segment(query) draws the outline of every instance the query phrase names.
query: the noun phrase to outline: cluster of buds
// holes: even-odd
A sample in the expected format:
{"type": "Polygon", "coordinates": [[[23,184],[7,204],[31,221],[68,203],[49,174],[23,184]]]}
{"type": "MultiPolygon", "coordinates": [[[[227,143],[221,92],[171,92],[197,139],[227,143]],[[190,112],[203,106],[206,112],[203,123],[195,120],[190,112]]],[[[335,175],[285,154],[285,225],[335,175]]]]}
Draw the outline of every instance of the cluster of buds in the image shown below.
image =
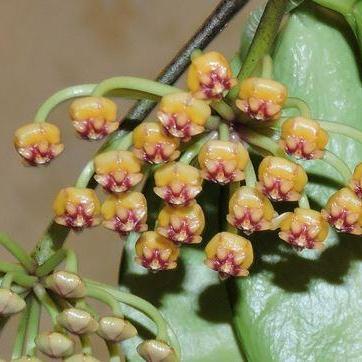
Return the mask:
{"type": "Polygon", "coordinates": [[[281,135],[280,146],[289,154],[297,158],[308,159],[319,159],[323,157],[325,147],[328,142],[328,133],[322,129],[318,122],[313,120],[300,117],[293,118],[290,118],[283,123],[281,129],[281,135]]]}
{"type": "Polygon", "coordinates": [[[83,97],[73,101],[70,107],[70,115],[74,127],[82,138],[92,140],[99,140],[118,129],[119,125],[119,121],[117,121],[117,105],[112,101],[104,97],[83,97]]]}
{"type": "Polygon", "coordinates": [[[274,121],[280,118],[280,112],[287,98],[287,88],[282,84],[270,79],[252,77],[240,82],[239,99],[236,101],[236,105],[247,118],[254,120],[265,122],[266,121],[274,121]]]}
{"type": "Polygon", "coordinates": [[[58,127],[52,124],[44,122],[38,123],[34,122],[23,126],[16,130],[14,137],[14,145],[19,154],[23,157],[25,161],[31,165],[38,165],[45,164],[49,162],[63,151],[64,147],[60,140],[60,132],[58,127]]]}
{"type": "Polygon", "coordinates": [[[259,181],[257,187],[261,191],[272,200],[277,201],[298,201],[304,188],[308,181],[307,175],[304,169],[299,165],[284,158],[271,156],[266,156],[259,165],[258,176],[259,181]]]}

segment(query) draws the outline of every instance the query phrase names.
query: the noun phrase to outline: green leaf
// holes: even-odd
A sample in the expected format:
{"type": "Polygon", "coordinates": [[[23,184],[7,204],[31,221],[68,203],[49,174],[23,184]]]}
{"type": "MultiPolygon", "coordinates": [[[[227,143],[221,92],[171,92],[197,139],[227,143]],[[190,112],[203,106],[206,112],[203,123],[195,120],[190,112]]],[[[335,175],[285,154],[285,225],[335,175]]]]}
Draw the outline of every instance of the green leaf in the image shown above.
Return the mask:
{"type": "MultiPolygon", "coordinates": [[[[295,252],[281,242],[275,233],[263,233],[253,240],[256,261],[251,270],[251,276],[228,285],[234,294],[234,315],[236,328],[248,361],[264,362],[273,361],[360,361],[362,354],[362,287],[362,247],[361,238],[330,232],[326,250],[321,253],[313,251],[295,252]]],[[[288,86],[290,95],[302,98],[310,104],[314,118],[341,122],[362,129],[361,113],[362,95],[358,52],[352,32],[342,18],[326,10],[321,11],[312,5],[302,5],[290,18],[279,38],[274,55],[276,78],[288,86]]],[[[321,161],[305,162],[310,176],[310,184],[307,189],[308,196],[312,199],[312,207],[319,210],[326,202],[331,193],[339,187],[340,176],[321,161]]],[[[332,135],[328,148],[337,154],[353,168],[362,158],[362,146],[340,135],[332,135]]]]}
{"type": "MultiPolygon", "coordinates": [[[[231,361],[236,362],[243,361],[243,359],[231,326],[232,316],[225,286],[219,282],[217,274],[207,268],[203,263],[204,257],[203,246],[182,247],[182,255],[177,270],[162,272],[155,274],[149,273],[134,263],[134,245],[126,245],[122,269],[120,275],[120,285],[122,289],[128,290],[154,304],[162,313],[180,341],[183,361],[192,362],[231,361]]],[[[204,210],[207,220],[207,230],[203,240],[208,241],[215,232],[219,229],[218,208],[219,187],[206,183],[199,201],[204,210]]],[[[150,337],[149,330],[153,330],[152,325],[146,318],[139,313],[127,309],[126,314],[136,321],[141,337],[150,337]]],[[[151,182],[145,191],[152,219],[156,218],[160,205],[160,200],[153,194],[151,182]]],[[[124,343],[124,348],[130,361],[141,361],[135,351],[140,339],[136,337],[124,343]]],[[[148,225],[153,224],[152,220],[148,225]]]]}

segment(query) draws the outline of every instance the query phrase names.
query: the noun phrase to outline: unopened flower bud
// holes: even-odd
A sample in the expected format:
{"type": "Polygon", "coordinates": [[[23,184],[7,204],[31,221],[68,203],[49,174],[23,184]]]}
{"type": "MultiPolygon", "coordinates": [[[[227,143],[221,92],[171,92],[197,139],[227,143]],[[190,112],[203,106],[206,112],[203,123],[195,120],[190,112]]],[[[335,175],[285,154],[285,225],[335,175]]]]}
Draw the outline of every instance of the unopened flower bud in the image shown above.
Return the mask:
{"type": "Polygon", "coordinates": [[[361,200],[362,198],[362,163],[359,163],[356,167],[353,174],[352,179],[349,186],[361,200]]]}
{"type": "Polygon", "coordinates": [[[44,164],[49,162],[63,151],[64,146],[60,141],[60,132],[58,127],[52,124],[44,122],[35,123],[35,122],[23,126],[16,130],[14,137],[14,144],[17,151],[30,165],[37,165],[44,164]]]}
{"type": "Polygon", "coordinates": [[[97,333],[100,337],[108,341],[115,343],[120,342],[133,337],[137,335],[137,331],[135,327],[128,321],[122,318],[113,316],[103,317],[99,320],[99,327],[97,333]]]}
{"type": "Polygon", "coordinates": [[[195,97],[201,99],[213,100],[221,99],[226,91],[230,90],[236,83],[236,81],[232,76],[232,72],[229,64],[225,57],[219,52],[211,51],[213,52],[208,52],[194,58],[189,68],[187,78],[187,83],[188,87],[195,97]]]}
{"type": "Polygon", "coordinates": [[[38,335],[35,341],[37,348],[43,353],[48,356],[52,358],[62,358],[70,356],[73,353],[75,344],[73,340],[66,336],[60,333],[54,332],[47,333],[42,333],[38,335]]]}
{"type": "Polygon", "coordinates": [[[287,88],[282,84],[270,79],[250,77],[240,83],[239,98],[236,102],[236,105],[248,118],[260,121],[270,121],[278,119],[280,116],[281,109],[287,98],[287,88]]]}
{"type": "Polygon", "coordinates": [[[192,202],[185,206],[174,207],[167,204],[159,213],[157,221],[157,232],[162,235],[171,240],[177,244],[193,244],[200,243],[202,239],[200,236],[205,226],[205,219],[203,211],[200,205],[195,202],[192,202]]]}
{"type": "Polygon", "coordinates": [[[96,175],[94,177],[97,182],[104,187],[106,191],[117,193],[123,192],[128,190],[142,180],[143,176],[141,172],[141,161],[130,151],[119,150],[117,151],[110,151],[102,153],[96,156],[94,160],[94,166],[96,175]]]}
{"type": "Polygon", "coordinates": [[[85,296],[86,292],[86,288],[84,283],[82,280],[77,274],[65,271],[57,271],[45,278],[45,282],[46,288],[50,289],[57,294],[65,298],[81,298],[85,296]]]}
{"type": "Polygon", "coordinates": [[[158,164],[174,160],[179,157],[180,153],[177,149],[180,143],[179,139],[167,134],[160,123],[152,122],[143,122],[133,130],[133,151],[137,158],[153,164],[158,164]]]}
{"type": "Polygon", "coordinates": [[[179,255],[179,249],[172,241],[157,233],[153,231],[150,231],[143,233],[137,241],[135,246],[136,252],[136,262],[144,267],[153,271],[158,271],[172,269],[176,268],[177,264],[176,262],[179,255]]]}
{"type": "Polygon", "coordinates": [[[271,228],[273,218],[277,216],[272,204],[267,197],[254,187],[242,186],[232,196],[229,202],[229,213],[227,217],[228,222],[233,226],[241,230],[246,234],[250,234],[257,231],[267,230],[271,228]]]}
{"type": "Polygon", "coordinates": [[[146,340],[137,347],[137,351],[144,360],[148,362],[177,362],[178,360],[173,349],[166,343],[162,341],[158,340],[146,340]]]}
{"type": "Polygon", "coordinates": [[[180,138],[186,142],[193,136],[202,133],[207,120],[211,114],[211,110],[209,106],[206,102],[194,98],[190,93],[183,92],[163,96],[161,100],[159,108],[158,117],[160,121],[165,128],[172,136],[180,138]]]}
{"type": "MultiPolygon", "coordinates": [[[[23,356],[21,357],[16,359],[12,359],[11,362],[42,362],[39,358],[35,357],[23,356]]],[[[0,359],[0,362],[7,362],[4,360],[0,359]]]]}
{"type": "Polygon", "coordinates": [[[217,234],[210,240],[205,249],[205,252],[207,257],[205,264],[212,269],[219,272],[221,278],[226,278],[230,276],[246,276],[250,274],[248,270],[253,261],[253,249],[250,241],[236,234],[228,232],[222,232],[217,234]]]}
{"type": "Polygon", "coordinates": [[[118,232],[122,234],[132,232],[130,231],[135,231],[139,232],[147,230],[147,202],[145,197],[141,192],[129,191],[118,195],[110,195],[102,205],[101,212],[104,220],[102,225],[107,228],[118,232]]]}
{"type": "Polygon", "coordinates": [[[323,217],[328,221],[331,226],[335,227],[338,231],[358,235],[362,235],[362,201],[353,191],[348,188],[343,188],[331,196],[322,212],[323,217]]]}
{"type": "Polygon", "coordinates": [[[328,133],[322,129],[317,121],[300,117],[296,117],[294,118],[290,118],[282,124],[280,146],[289,154],[297,158],[308,159],[318,159],[323,157],[325,147],[328,142],[328,133]]]}
{"type": "Polygon", "coordinates": [[[296,201],[300,199],[303,190],[308,181],[307,175],[303,168],[299,165],[283,158],[271,156],[266,156],[259,165],[258,174],[259,182],[257,186],[260,191],[261,191],[270,198],[275,201],[296,201]]]}
{"type": "Polygon", "coordinates": [[[18,313],[24,309],[26,305],[25,301],[19,296],[15,293],[8,289],[2,288],[0,288],[0,316],[5,317],[14,314],[18,313]]]}
{"type": "Polygon", "coordinates": [[[119,125],[119,121],[116,119],[117,113],[117,106],[112,100],[102,97],[85,97],[83,98],[79,98],[73,101],[70,107],[70,114],[74,127],[81,137],[86,139],[99,140],[118,129],[119,125]]]}
{"type": "Polygon", "coordinates": [[[279,237],[291,245],[299,249],[320,249],[324,246],[324,242],[328,235],[329,227],[328,223],[323,218],[320,212],[314,210],[301,208],[296,208],[293,213],[287,213],[287,217],[281,221],[280,228],[279,237]]]}
{"type": "Polygon", "coordinates": [[[197,196],[202,191],[202,179],[199,170],[192,166],[179,162],[173,162],[165,165],[156,170],[154,175],[155,185],[154,192],[168,203],[178,205],[186,204],[197,196]]]}
{"type": "Polygon", "coordinates": [[[65,359],[65,362],[100,362],[99,360],[94,357],[90,355],[84,354],[77,354],[65,359]]]}
{"type": "Polygon", "coordinates": [[[235,142],[217,140],[208,141],[201,149],[198,158],[201,169],[201,174],[203,178],[221,184],[225,184],[232,182],[240,181],[244,179],[244,170],[249,160],[249,156],[247,151],[241,143],[235,142]]]}
{"type": "Polygon", "coordinates": [[[87,312],[83,310],[75,308],[68,308],[61,313],[57,316],[57,320],[58,324],[65,328],[70,332],[78,335],[94,333],[98,327],[98,322],[87,312]]]}
{"type": "Polygon", "coordinates": [[[100,203],[94,190],[85,188],[68,187],[60,190],[54,202],[53,207],[55,214],[55,223],[79,230],[80,229],[97,225],[101,222],[100,213],[100,203]]]}

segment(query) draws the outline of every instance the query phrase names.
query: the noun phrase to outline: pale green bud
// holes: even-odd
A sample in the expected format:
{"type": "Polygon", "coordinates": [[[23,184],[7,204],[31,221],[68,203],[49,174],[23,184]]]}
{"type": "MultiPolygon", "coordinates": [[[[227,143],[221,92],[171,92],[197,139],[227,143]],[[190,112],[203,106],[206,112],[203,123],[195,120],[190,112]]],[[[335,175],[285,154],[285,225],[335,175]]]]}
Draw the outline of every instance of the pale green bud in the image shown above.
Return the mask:
{"type": "Polygon", "coordinates": [[[137,330],[130,322],[119,317],[112,316],[110,317],[102,317],[99,321],[99,327],[97,333],[100,337],[108,341],[115,342],[119,342],[128,339],[137,335],[137,330]]]}
{"type": "Polygon", "coordinates": [[[26,306],[26,304],[24,300],[19,296],[15,293],[8,289],[2,288],[0,288],[0,316],[7,316],[18,313],[19,312],[23,310],[26,306]]]}
{"type": "Polygon", "coordinates": [[[77,274],[65,271],[59,271],[50,275],[46,278],[45,283],[46,287],[52,290],[52,291],[65,298],[81,298],[85,296],[86,290],[85,285],[81,278],[77,274]]]}
{"type": "Polygon", "coordinates": [[[178,360],[173,349],[166,343],[158,340],[146,340],[140,344],[137,348],[138,353],[145,361],[150,362],[177,362],[178,360]]]}
{"type": "Polygon", "coordinates": [[[68,337],[63,334],[56,332],[49,332],[47,333],[43,333],[37,336],[36,340],[35,340],[37,348],[43,353],[50,357],[55,358],[62,358],[70,356],[74,350],[74,341],[68,337]]]}
{"type": "Polygon", "coordinates": [[[63,327],[72,333],[79,334],[77,335],[94,333],[98,328],[98,322],[87,312],[83,310],[75,308],[70,308],[65,310],[57,316],[57,322],[63,327]]]}

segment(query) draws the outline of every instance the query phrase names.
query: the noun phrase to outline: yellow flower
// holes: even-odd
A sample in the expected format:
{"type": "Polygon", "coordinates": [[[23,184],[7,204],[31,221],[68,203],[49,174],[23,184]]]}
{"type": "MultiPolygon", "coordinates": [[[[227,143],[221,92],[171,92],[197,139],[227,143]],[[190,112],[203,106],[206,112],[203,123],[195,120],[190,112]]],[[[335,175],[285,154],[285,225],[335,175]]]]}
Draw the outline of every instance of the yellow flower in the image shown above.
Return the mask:
{"type": "Polygon", "coordinates": [[[143,177],[141,170],[141,161],[137,159],[133,153],[129,151],[120,150],[116,151],[110,151],[102,153],[95,157],[94,162],[94,166],[96,175],[94,177],[97,182],[104,187],[107,191],[117,193],[126,191],[141,181],[143,177]]]}
{"type": "Polygon", "coordinates": [[[102,206],[101,211],[104,220],[103,222],[103,226],[109,229],[122,233],[127,233],[133,231],[143,231],[147,230],[147,202],[145,196],[139,192],[130,191],[117,195],[109,195],[102,206]]]}
{"type": "Polygon", "coordinates": [[[49,162],[63,151],[64,145],[60,141],[60,132],[58,127],[52,124],[44,122],[38,123],[33,122],[23,126],[16,130],[14,137],[14,144],[17,151],[27,162],[33,165],[45,164],[49,162]]]}
{"type": "Polygon", "coordinates": [[[211,114],[211,110],[208,104],[204,101],[196,99],[189,93],[181,92],[164,96],[161,100],[158,115],[159,120],[165,128],[172,136],[180,138],[185,142],[190,140],[192,136],[202,133],[205,129],[205,125],[211,114]]]}
{"type": "Polygon", "coordinates": [[[259,166],[258,173],[259,182],[257,188],[274,201],[296,201],[300,199],[301,193],[308,181],[307,174],[301,166],[293,162],[279,157],[268,156],[263,159],[259,166]]]}
{"type": "Polygon", "coordinates": [[[318,159],[323,157],[325,147],[328,142],[328,133],[322,129],[317,121],[300,117],[296,117],[294,118],[290,118],[282,124],[280,146],[288,153],[298,158],[309,159],[318,159]]]}
{"type": "Polygon", "coordinates": [[[296,208],[293,213],[287,213],[287,217],[281,221],[280,228],[279,237],[286,242],[299,249],[309,248],[310,249],[319,249],[324,246],[324,242],[328,235],[329,229],[329,225],[323,218],[320,212],[314,210],[301,208],[296,208]]]}
{"type": "Polygon", "coordinates": [[[200,193],[202,189],[202,179],[200,175],[200,171],[195,167],[179,162],[171,162],[157,169],[154,174],[155,184],[154,192],[168,203],[178,205],[186,204],[200,193]]]}
{"type": "Polygon", "coordinates": [[[254,187],[242,186],[232,196],[229,202],[229,214],[227,215],[227,219],[230,224],[248,234],[258,231],[267,230],[271,228],[272,220],[277,214],[268,198],[255,188],[254,187]]]}
{"type": "Polygon", "coordinates": [[[352,179],[349,185],[350,187],[361,200],[362,198],[362,163],[359,163],[356,167],[353,174],[352,179]]]}
{"type": "Polygon", "coordinates": [[[161,124],[154,122],[144,122],[136,127],[133,132],[133,144],[134,146],[133,151],[137,158],[151,163],[158,164],[174,160],[179,157],[180,153],[177,149],[180,143],[179,139],[171,136],[166,133],[161,124]]]}
{"type": "Polygon", "coordinates": [[[250,241],[238,235],[228,232],[222,232],[215,235],[207,245],[205,251],[207,257],[205,264],[210,268],[219,272],[220,276],[224,278],[231,276],[246,276],[250,274],[248,270],[253,261],[253,249],[250,241]]]}
{"type": "Polygon", "coordinates": [[[188,87],[196,98],[209,100],[214,99],[221,99],[226,91],[230,90],[236,83],[236,79],[233,79],[231,69],[229,64],[225,57],[220,53],[214,51],[203,54],[193,59],[188,71],[187,82],[188,87]]]}
{"type": "Polygon", "coordinates": [[[287,98],[287,88],[282,84],[270,79],[252,77],[244,80],[240,85],[239,98],[236,102],[236,106],[251,119],[254,119],[260,121],[270,121],[278,119],[280,116],[281,109],[287,98]]]}
{"type": "Polygon", "coordinates": [[[135,246],[136,252],[136,262],[144,267],[153,271],[167,270],[176,268],[177,264],[176,262],[179,255],[179,248],[170,240],[161,235],[156,232],[152,231],[148,231],[143,233],[137,241],[135,246]]]}
{"type": "Polygon", "coordinates": [[[322,212],[323,217],[333,226],[339,231],[357,235],[362,235],[362,202],[354,192],[348,188],[343,188],[335,193],[331,196],[322,212]]]}
{"type": "Polygon", "coordinates": [[[206,143],[202,148],[198,156],[198,160],[201,168],[201,174],[203,178],[217,183],[224,184],[235,181],[240,181],[244,179],[244,170],[249,160],[249,156],[247,151],[241,143],[217,140],[213,140],[206,143]]]}
{"type": "Polygon", "coordinates": [[[55,222],[61,225],[76,229],[80,229],[97,225],[101,222],[100,213],[100,203],[94,190],[84,188],[68,187],[60,190],[54,202],[53,207],[55,214],[55,222]]]}
{"type": "Polygon", "coordinates": [[[194,201],[185,206],[175,207],[167,205],[160,211],[157,221],[157,232],[162,235],[171,240],[177,244],[181,243],[184,244],[193,244],[200,243],[202,239],[200,236],[205,226],[205,220],[203,211],[200,205],[194,201]]]}
{"type": "Polygon", "coordinates": [[[99,140],[118,129],[119,125],[119,121],[116,119],[117,115],[117,106],[112,100],[102,97],[82,97],[84,98],[79,98],[73,101],[70,107],[70,114],[74,127],[81,137],[86,139],[99,140]]]}

